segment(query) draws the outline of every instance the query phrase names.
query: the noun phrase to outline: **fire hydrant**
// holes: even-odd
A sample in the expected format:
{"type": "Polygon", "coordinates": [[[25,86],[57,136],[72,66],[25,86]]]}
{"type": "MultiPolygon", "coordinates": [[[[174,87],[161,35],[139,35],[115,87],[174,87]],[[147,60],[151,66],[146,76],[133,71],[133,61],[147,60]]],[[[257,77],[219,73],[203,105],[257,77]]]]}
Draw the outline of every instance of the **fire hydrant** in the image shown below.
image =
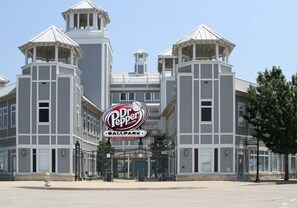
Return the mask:
{"type": "Polygon", "coordinates": [[[51,173],[47,172],[44,174],[44,179],[43,177],[45,184],[45,186],[50,186],[50,174],[51,173]]]}

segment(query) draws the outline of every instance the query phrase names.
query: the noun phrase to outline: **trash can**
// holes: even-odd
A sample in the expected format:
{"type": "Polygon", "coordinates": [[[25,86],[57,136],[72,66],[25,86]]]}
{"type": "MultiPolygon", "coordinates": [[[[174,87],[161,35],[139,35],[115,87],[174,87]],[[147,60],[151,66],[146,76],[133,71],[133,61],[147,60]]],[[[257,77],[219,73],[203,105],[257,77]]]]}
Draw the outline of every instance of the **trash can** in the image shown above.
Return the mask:
{"type": "Polygon", "coordinates": [[[112,175],[114,174],[110,171],[106,171],[106,175],[105,179],[107,182],[111,182],[113,178],[112,175]]]}
{"type": "Polygon", "coordinates": [[[144,181],[145,179],[145,177],[144,170],[139,170],[138,179],[138,181],[144,181]]]}

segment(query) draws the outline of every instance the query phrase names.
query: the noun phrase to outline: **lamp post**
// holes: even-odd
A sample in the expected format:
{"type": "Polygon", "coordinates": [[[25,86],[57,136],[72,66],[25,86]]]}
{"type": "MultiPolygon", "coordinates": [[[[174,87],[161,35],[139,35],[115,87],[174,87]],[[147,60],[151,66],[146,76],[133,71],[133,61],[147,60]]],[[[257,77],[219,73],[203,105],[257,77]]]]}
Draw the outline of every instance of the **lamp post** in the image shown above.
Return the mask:
{"type": "Polygon", "coordinates": [[[138,181],[144,181],[144,167],[143,167],[144,165],[142,164],[143,160],[142,161],[143,155],[143,145],[142,138],[140,138],[138,146],[139,160],[140,158],[139,168],[138,173],[139,171],[138,177],[138,181]]]}
{"type": "Polygon", "coordinates": [[[111,155],[111,146],[110,139],[109,137],[106,145],[107,146],[106,149],[106,154],[107,166],[106,177],[106,181],[111,182],[112,180],[111,161],[112,160],[111,155]]]}
{"type": "Polygon", "coordinates": [[[75,146],[75,171],[74,169],[75,173],[75,181],[78,181],[79,180],[78,176],[79,178],[78,171],[79,173],[78,169],[79,165],[78,166],[79,156],[80,145],[78,141],[76,141],[75,146]]]}
{"type": "Polygon", "coordinates": [[[171,145],[172,151],[173,166],[173,179],[175,182],[175,143],[173,138],[171,145]]]}
{"type": "Polygon", "coordinates": [[[256,172],[256,177],[255,182],[260,182],[259,175],[259,138],[257,138],[257,157],[256,161],[257,159],[256,164],[257,168],[256,166],[257,169],[256,172]]]}

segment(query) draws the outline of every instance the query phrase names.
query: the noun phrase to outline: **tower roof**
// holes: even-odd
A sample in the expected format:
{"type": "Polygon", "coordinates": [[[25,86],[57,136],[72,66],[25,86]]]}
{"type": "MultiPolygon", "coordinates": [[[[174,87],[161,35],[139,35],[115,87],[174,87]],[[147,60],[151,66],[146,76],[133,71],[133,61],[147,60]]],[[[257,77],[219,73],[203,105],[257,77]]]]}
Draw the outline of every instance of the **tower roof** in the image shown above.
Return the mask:
{"type": "Polygon", "coordinates": [[[230,51],[231,52],[235,46],[235,44],[230,41],[222,36],[218,33],[206,26],[202,24],[197,28],[189,33],[184,37],[182,38],[173,45],[173,52],[176,53],[176,49],[178,48],[176,47],[189,45],[195,43],[195,42],[203,44],[204,42],[205,44],[212,43],[218,43],[226,46],[229,47],[230,51]]]}
{"type": "Polygon", "coordinates": [[[148,55],[149,54],[145,51],[141,49],[137,50],[134,54],[134,55],[139,54],[144,54],[148,55]]]}
{"type": "Polygon", "coordinates": [[[79,11],[83,10],[87,10],[96,11],[100,14],[101,13],[104,17],[106,20],[107,25],[109,22],[110,24],[110,19],[108,14],[105,10],[89,0],[83,0],[62,13],[63,16],[66,21],[66,16],[68,12],[75,10],[79,11]]]}
{"type": "Polygon", "coordinates": [[[74,49],[79,56],[80,57],[82,57],[83,52],[82,51],[77,43],[75,42],[62,31],[55,26],[52,26],[47,29],[18,48],[25,54],[25,50],[32,47],[32,45],[38,45],[42,46],[47,45],[59,45],[63,47],[67,47],[74,48],[74,49]]]}

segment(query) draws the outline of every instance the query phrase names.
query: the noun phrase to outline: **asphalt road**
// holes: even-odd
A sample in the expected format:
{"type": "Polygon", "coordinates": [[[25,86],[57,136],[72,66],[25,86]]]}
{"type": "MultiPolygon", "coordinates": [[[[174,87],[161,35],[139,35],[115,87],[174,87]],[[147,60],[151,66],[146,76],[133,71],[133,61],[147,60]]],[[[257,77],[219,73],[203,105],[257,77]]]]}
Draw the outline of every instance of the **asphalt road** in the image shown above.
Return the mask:
{"type": "Polygon", "coordinates": [[[179,208],[230,208],[297,208],[297,184],[286,184],[282,185],[268,184],[256,184],[252,185],[233,187],[208,188],[186,189],[156,190],[64,190],[46,190],[9,187],[0,187],[0,208],[85,208],[142,208],[153,207],[158,208],[162,207],[179,208]]]}

